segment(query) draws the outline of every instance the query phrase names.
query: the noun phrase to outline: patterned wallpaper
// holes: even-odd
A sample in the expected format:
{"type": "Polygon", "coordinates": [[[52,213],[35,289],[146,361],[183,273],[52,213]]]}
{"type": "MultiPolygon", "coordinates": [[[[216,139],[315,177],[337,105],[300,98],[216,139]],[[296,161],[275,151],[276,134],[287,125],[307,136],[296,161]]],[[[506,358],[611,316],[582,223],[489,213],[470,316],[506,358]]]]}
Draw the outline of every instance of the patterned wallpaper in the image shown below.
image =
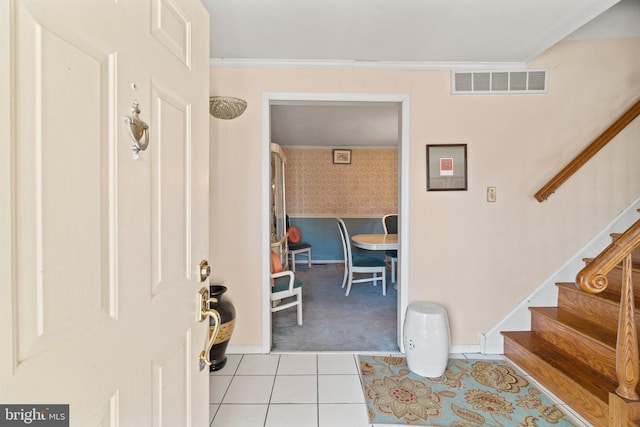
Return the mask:
{"type": "Polygon", "coordinates": [[[333,150],[329,148],[289,148],[284,150],[287,160],[285,167],[285,187],[286,207],[288,215],[299,217],[379,217],[385,214],[397,212],[398,192],[398,150],[394,148],[365,148],[352,150],[351,164],[333,164],[333,150]]]}

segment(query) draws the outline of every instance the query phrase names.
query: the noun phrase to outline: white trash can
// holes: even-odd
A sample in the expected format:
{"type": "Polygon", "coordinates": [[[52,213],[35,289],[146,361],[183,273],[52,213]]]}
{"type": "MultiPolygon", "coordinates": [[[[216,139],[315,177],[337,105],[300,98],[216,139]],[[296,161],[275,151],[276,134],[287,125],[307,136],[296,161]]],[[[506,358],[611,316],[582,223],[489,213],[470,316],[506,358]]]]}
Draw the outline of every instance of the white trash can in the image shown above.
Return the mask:
{"type": "Polygon", "coordinates": [[[446,369],[448,361],[450,336],[447,313],[443,307],[433,303],[418,301],[409,304],[405,318],[403,332],[403,343],[409,369],[416,374],[424,377],[435,378],[442,376],[446,369]]]}

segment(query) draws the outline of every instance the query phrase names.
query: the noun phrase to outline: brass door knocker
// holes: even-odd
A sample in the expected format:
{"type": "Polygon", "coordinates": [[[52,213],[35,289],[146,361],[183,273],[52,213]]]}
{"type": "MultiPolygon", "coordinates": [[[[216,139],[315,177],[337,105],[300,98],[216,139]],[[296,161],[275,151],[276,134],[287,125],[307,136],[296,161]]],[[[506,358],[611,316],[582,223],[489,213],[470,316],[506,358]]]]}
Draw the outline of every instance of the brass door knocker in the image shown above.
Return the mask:
{"type": "Polygon", "coordinates": [[[134,159],[139,159],[139,152],[147,149],[149,142],[149,128],[147,124],[139,118],[140,110],[138,106],[138,102],[134,101],[131,110],[131,115],[126,117],[125,118],[125,122],[129,124],[128,130],[132,141],[132,149],[134,153],[133,155],[134,159]]]}

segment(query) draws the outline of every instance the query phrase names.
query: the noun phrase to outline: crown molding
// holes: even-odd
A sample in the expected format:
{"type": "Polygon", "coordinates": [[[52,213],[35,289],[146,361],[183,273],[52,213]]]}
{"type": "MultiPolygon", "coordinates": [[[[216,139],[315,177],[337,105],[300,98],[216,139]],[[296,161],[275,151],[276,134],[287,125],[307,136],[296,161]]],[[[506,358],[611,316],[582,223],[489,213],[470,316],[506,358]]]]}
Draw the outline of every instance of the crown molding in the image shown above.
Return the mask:
{"type": "Polygon", "coordinates": [[[214,68],[303,68],[326,69],[344,69],[377,70],[422,71],[427,70],[433,71],[472,70],[485,70],[508,69],[514,70],[525,69],[530,65],[526,62],[410,62],[376,61],[330,60],[287,60],[210,58],[210,66],[214,68]]]}

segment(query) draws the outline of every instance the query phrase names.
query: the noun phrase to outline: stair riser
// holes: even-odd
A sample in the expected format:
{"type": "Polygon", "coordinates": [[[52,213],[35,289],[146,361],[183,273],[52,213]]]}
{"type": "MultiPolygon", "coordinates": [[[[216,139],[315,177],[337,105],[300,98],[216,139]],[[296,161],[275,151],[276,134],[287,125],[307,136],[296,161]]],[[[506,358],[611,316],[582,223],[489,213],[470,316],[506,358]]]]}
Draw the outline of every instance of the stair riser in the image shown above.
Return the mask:
{"type": "MultiPolygon", "coordinates": [[[[631,253],[633,262],[637,262],[640,263],[640,247],[634,249],[631,253]]],[[[619,238],[620,234],[618,233],[613,233],[615,234],[611,234],[612,240],[612,241],[616,241],[619,238]]]]}
{"type": "Polygon", "coordinates": [[[583,363],[599,371],[604,375],[612,379],[616,379],[615,360],[615,349],[607,346],[589,337],[583,335],[569,327],[553,320],[535,311],[532,311],[532,330],[543,336],[548,341],[564,352],[571,355],[583,363]]]}
{"type": "Polygon", "coordinates": [[[619,306],[600,299],[593,295],[585,293],[579,290],[569,290],[560,286],[558,296],[558,306],[568,310],[592,322],[600,324],[612,331],[617,331],[617,327],[619,312],[619,306]]]}
{"type": "MultiPolygon", "coordinates": [[[[622,268],[615,268],[607,274],[608,282],[608,289],[614,290],[618,292],[622,291],[621,290],[622,276],[622,268]]],[[[632,270],[632,279],[633,289],[634,295],[640,296],[640,271],[632,270]]]]}
{"type": "MultiPolygon", "coordinates": [[[[610,330],[617,333],[619,313],[619,304],[615,304],[597,297],[597,295],[590,294],[577,290],[571,290],[560,286],[558,296],[558,306],[571,311],[575,314],[583,317],[592,322],[597,323],[610,330]]],[[[635,313],[636,327],[640,332],[640,308],[636,306],[635,313]]]]}
{"type": "Polygon", "coordinates": [[[504,353],[506,357],[522,368],[553,394],[562,398],[564,402],[576,411],[594,426],[603,427],[608,426],[608,409],[607,404],[592,396],[591,394],[570,378],[559,372],[553,367],[529,352],[505,336],[504,347],[504,353]]]}

